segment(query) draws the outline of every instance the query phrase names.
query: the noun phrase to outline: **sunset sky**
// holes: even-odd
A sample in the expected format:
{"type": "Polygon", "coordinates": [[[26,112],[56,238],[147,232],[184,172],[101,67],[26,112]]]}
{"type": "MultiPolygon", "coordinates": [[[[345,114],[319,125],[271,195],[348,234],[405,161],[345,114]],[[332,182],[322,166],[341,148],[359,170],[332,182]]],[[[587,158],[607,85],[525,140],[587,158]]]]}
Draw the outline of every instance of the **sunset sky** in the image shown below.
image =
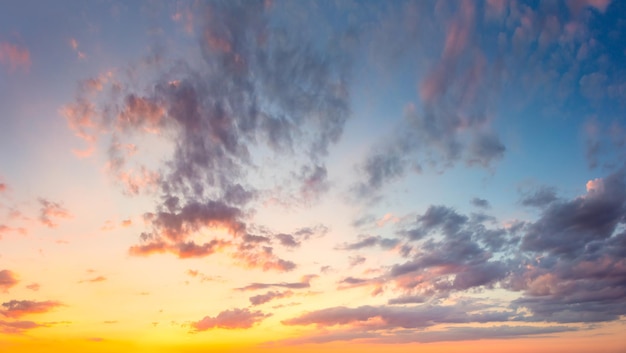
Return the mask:
{"type": "Polygon", "coordinates": [[[626,351],[626,1],[594,0],[513,1],[502,0],[378,1],[166,1],[0,0],[0,352],[451,352],[616,353],[626,351]]]}

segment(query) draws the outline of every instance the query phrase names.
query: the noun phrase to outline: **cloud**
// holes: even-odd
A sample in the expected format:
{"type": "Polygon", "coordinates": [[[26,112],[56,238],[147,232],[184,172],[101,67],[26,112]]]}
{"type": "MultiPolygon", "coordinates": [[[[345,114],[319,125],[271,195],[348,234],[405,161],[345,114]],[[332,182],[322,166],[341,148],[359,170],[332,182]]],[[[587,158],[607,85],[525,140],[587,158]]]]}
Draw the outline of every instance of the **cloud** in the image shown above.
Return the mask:
{"type": "Polygon", "coordinates": [[[384,238],[380,236],[359,235],[359,240],[353,243],[345,243],[338,246],[337,248],[341,250],[359,250],[365,248],[371,247],[378,246],[384,249],[390,249],[396,247],[400,243],[399,239],[388,238],[384,238]]]}
{"type": "Polygon", "coordinates": [[[7,42],[0,42],[0,64],[1,64],[7,67],[8,72],[14,72],[18,69],[21,69],[26,72],[28,71],[31,65],[31,58],[30,53],[28,49],[22,46],[15,44],[7,42]]]}
{"type": "Polygon", "coordinates": [[[623,221],[623,217],[626,209],[626,188],[624,172],[621,171],[587,185],[592,186],[585,195],[569,201],[551,203],[543,212],[540,218],[529,226],[528,230],[522,240],[522,250],[540,252],[547,252],[567,256],[575,256],[585,249],[585,245],[592,241],[605,239],[611,236],[619,223],[623,221]]]}
{"type": "Polygon", "coordinates": [[[68,42],[73,51],[76,53],[77,57],[79,60],[83,60],[87,58],[86,54],[79,49],[79,42],[74,38],[70,38],[70,39],[68,42]]]}
{"type": "Polygon", "coordinates": [[[506,321],[510,318],[511,312],[502,311],[484,312],[477,314],[468,313],[471,309],[471,305],[443,306],[422,305],[413,307],[369,306],[362,306],[353,308],[343,307],[334,307],[305,313],[297,317],[281,321],[286,325],[309,325],[314,324],[321,327],[366,324],[368,329],[376,330],[398,328],[412,329],[419,328],[424,328],[444,323],[476,323],[506,321]]]}
{"type": "Polygon", "coordinates": [[[260,322],[272,314],[265,314],[260,311],[251,311],[247,309],[239,309],[235,308],[235,309],[226,310],[221,312],[215,317],[206,316],[202,320],[191,323],[191,327],[197,332],[204,331],[215,328],[230,329],[247,329],[260,322]]]}
{"type": "Polygon", "coordinates": [[[40,222],[50,228],[55,228],[58,224],[54,222],[57,219],[63,219],[70,218],[71,214],[64,208],[58,203],[54,202],[41,198],[40,197],[39,202],[41,206],[39,218],[40,222]]]}
{"type": "Polygon", "coordinates": [[[520,248],[525,255],[516,262],[509,280],[504,282],[505,288],[515,291],[523,291],[523,296],[512,301],[512,307],[527,309],[530,314],[519,319],[527,321],[546,321],[566,323],[575,322],[599,322],[616,320],[626,313],[626,286],[623,279],[626,275],[626,262],[623,257],[626,246],[626,234],[621,226],[624,222],[626,195],[624,171],[620,170],[604,178],[592,180],[587,183],[587,191],[584,195],[568,200],[554,201],[544,208],[536,221],[527,225],[520,248]]]}
{"type": "Polygon", "coordinates": [[[544,187],[539,188],[533,192],[524,194],[521,200],[521,204],[525,206],[540,207],[540,208],[546,206],[550,204],[558,199],[556,192],[554,188],[544,186],[544,187]]]}
{"type": "Polygon", "coordinates": [[[155,240],[146,242],[140,245],[134,245],[129,250],[129,254],[136,256],[146,256],[158,253],[173,253],[179,258],[183,259],[188,258],[192,258],[205,257],[210,255],[230,244],[229,242],[214,239],[209,242],[201,244],[197,244],[193,241],[171,243],[155,240]]]}
{"type": "Polygon", "coordinates": [[[40,289],[40,285],[37,283],[32,283],[28,285],[27,284],[26,288],[33,291],[38,291],[40,289]]]}
{"type": "Polygon", "coordinates": [[[319,276],[315,275],[304,275],[299,282],[291,282],[269,283],[253,283],[244,287],[238,288],[236,290],[243,291],[247,291],[265,289],[273,287],[276,287],[292,289],[301,289],[310,288],[310,281],[319,276]]]}
{"type": "Polygon", "coordinates": [[[107,280],[107,278],[103,276],[97,276],[95,277],[79,281],[79,283],[94,283],[103,282],[107,280]]]}
{"type": "Polygon", "coordinates": [[[45,313],[57,307],[63,305],[59,302],[55,301],[42,301],[20,300],[11,300],[11,301],[2,303],[2,308],[0,308],[0,314],[7,317],[12,318],[19,318],[25,315],[43,313],[45,313]]]}
{"type": "Polygon", "coordinates": [[[257,295],[249,298],[250,303],[254,306],[260,305],[276,299],[279,299],[289,297],[293,295],[293,291],[285,291],[281,292],[275,291],[271,291],[264,294],[257,295]]]}
{"type": "Polygon", "coordinates": [[[474,197],[470,202],[473,206],[480,208],[486,209],[490,208],[490,204],[488,200],[479,198],[478,197],[474,197]]]}
{"type": "Polygon", "coordinates": [[[29,330],[40,327],[45,327],[45,324],[41,324],[31,321],[8,321],[0,320],[0,333],[7,334],[21,334],[29,330]]]}
{"type": "MultiPolygon", "coordinates": [[[[280,258],[266,246],[250,246],[255,234],[246,234],[255,226],[248,221],[262,195],[275,188],[276,179],[267,179],[270,185],[261,188],[249,184],[249,176],[258,174],[257,152],[294,161],[293,168],[285,172],[289,180],[298,184],[296,192],[313,202],[329,188],[324,160],[330,146],[338,141],[349,116],[349,96],[346,90],[350,72],[349,55],[338,42],[344,36],[338,32],[326,37],[309,37],[306,31],[294,31],[273,20],[273,8],[262,1],[244,2],[231,1],[210,3],[189,3],[177,9],[176,21],[184,19],[197,35],[197,58],[172,58],[166,49],[159,56],[158,63],[147,60],[127,70],[118,70],[113,77],[101,80],[89,94],[78,93],[75,103],[67,104],[62,110],[72,131],[92,145],[97,141],[109,142],[108,171],[130,196],[146,191],[160,196],[148,222],[150,228],[130,250],[131,254],[144,255],[173,252],[182,257],[211,255],[213,249],[195,238],[201,232],[226,229],[232,246],[224,249],[240,265],[266,270],[289,271],[296,267],[295,262],[280,258]],[[139,162],[141,152],[149,148],[141,138],[148,135],[168,147],[163,162],[149,168],[139,162]],[[194,13],[193,21],[183,17],[183,13],[194,13]],[[182,252],[178,250],[190,247],[192,251],[182,252]],[[136,84],[134,77],[145,78],[136,84]],[[131,154],[124,146],[133,146],[131,154]]],[[[300,240],[281,235],[278,239],[284,246],[294,247],[300,240]]]]}
{"type": "Polygon", "coordinates": [[[17,275],[13,272],[5,269],[0,271],[0,290],[6,292],[12,287],[18,284],[19,282],[17,275]]]}
{"type": "Polygon", "coordinates": [[[362,264],[366,262],[367,258],[364,257],[359,255],[355,255],[357,256],[350,256],[349,259],[349,263],[350,267],[354,267],[362,264]]]}

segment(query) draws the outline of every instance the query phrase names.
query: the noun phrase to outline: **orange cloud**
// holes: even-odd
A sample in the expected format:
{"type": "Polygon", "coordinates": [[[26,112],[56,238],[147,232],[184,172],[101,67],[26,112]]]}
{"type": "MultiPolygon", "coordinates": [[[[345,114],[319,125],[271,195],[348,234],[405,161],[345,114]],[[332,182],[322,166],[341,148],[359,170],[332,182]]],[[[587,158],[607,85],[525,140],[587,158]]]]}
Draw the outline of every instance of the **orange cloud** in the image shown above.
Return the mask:
{"type": "Polygon", "coordinates": [[[31,65],[30,53],[27,49],[11,43],[5,42],[0,42],[0,64],[3,64],[9,67],[9,72],[13,72],[20,68],[27,72],[31,65]]]}

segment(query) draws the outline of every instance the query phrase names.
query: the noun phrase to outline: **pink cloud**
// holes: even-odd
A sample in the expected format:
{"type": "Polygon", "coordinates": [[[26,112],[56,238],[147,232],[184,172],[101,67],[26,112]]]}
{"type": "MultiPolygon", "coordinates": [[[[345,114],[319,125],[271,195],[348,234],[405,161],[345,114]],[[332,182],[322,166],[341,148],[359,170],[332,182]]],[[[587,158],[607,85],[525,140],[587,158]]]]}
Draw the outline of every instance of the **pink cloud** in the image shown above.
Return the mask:
{"type": "Polygon", "coordinates": [[[78,59],[82,60],[86,59],[86,54],[79,49],[79,45],[78,41],[74,38],[71,38],[68,42],[73,51],[75,52],[78,58],[78,59]]]}
{"type": "Polygon", "coordinates": [[[57,307],[63,305],[59,302],[55,301],[44,301],[16,300],[12,300],[8,302],[2,303],[2,309],[0,309],[0,314],[7,317],[12,318],[18,318],[30,314],[34,314],[45,313],[57,307]]]}
{"type": "Polygon", "coordinates": [[[39,219],[42,223],[50,228],[55,228],[58,224],[54,222],[54,219],[65,218],[70,218],[71,214],[64,208],[58,203],[52,202],[42,198],[39,201],[41,205],[40,215],[39,219]]]}
{"type": "Polygon", "coordinates": [[[221,312],[215,317],[206,316],[202,320],[192,323],[191,325],[197,332],[204,331],[215,328],[230,329],[244,329],[249,328],[261,321],[267,317],[271,316],[271,314],[265,314],[260,311],[250,311],[247,309],[239,309],[226,310],[221,312]]]}
{"type": "Polygon", "coordinates": [[[19,281],[17,278],[17,275],[13,272],[9,270],[1,270],[0,273],[0,290],[1,290],[5,292],[12,287],[16,285],[19,281]]]}
{"type": "Polygon", "coordinates": [[[11,43],[5,42],[0,42],[0,63],[8,67],[9,72],[13,72],[20,68],[24,71],[28,71],[31,65],[30,53],[27,49],[11,43]]]}

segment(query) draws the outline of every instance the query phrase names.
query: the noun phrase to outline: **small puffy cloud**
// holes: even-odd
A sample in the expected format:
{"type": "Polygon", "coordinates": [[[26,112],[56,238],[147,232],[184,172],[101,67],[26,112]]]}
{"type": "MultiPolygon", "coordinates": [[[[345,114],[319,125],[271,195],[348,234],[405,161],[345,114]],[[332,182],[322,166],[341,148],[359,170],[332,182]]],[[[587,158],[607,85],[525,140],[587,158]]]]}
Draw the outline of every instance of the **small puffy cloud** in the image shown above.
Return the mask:
{"type": "Polygon", "coordinates": [[[18,69],[22,69],[24,71],[28,71],[31,65],[31,60],[30,53],[28,49],[19,45],[7,42],[0,42],[0,64],[6,66],[9,72],[13,72],[18,69]]]}
{"type": "Polygon", "coordinates": [[[479,198],[478,197],[474,197],[470,202],[473,206],[480,208],[486,209],[490,208],[490,204],[488,200],[479,198]]]}
{"type": "Polygon", "coordinates": [[[41,223],[45,225],[50,228],[54,228],[58,225],[56,222],[57,219],[63,219],[70,218],[71,215],[61,204],[44,199],[40,197],[39,202],[41,206],[39,219],[41,223]]]}
{"type": "Polygon", "coordinates": [[[17,276],[14,272],[5,269],[0,271],[0,290],[6,292],[12,287],[18,284],[19,282],[17,276]]]}
{"type": "Polygon", "coordinates": [[[57,307],[63,305],[59,302],[55,301],[42,301],[20,300],[11,300],[11,301],[2,303],[0,310],[0,314],[7,317],[13,318],[17,318],[21,317],[25,315],[32,314],[45,313],[57,307]]]}
{"type": "Polygon", "coordinates": [[[236,308],[234,309],[226,310],[219,313],[217,316],[213,317],[206,316],[201,320],[191,323],[191,327],[197,332],[204,331],[215,328],[230,329],[247,329],[260,322],[272,314],[265,314],[260,311],[251,311],[248,309],[240,309],[236,308]]]}

